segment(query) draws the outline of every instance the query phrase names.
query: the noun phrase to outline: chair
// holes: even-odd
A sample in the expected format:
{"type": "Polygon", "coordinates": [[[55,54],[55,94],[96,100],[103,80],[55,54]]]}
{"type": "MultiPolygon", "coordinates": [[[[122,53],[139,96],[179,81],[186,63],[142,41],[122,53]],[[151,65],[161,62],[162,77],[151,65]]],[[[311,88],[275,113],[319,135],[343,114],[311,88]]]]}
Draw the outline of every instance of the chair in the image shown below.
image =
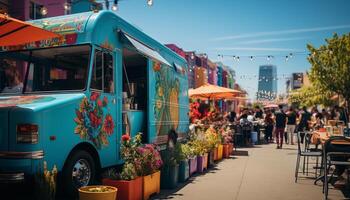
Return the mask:
{"type": "MultiPolygon", "coordinates": [[[[304,174],[305,166],[305,158],[312,157],[322,157],[322,152],[318,151],[312,152],[306,149],[306,144],[302,150],[301,144],[301,140],[300,133],[302,132],[298,132],[297,134],[297,138],[298,150],[296,166],[295,173],[295,182],[297,182],[298,177],[299,173],[300,159],[302,157],[304,157],[303,168],[303,172],[304,174]]],[[[316,174],[317,172],[317,167],[316,169],[316,174]]]]}
{"type": "MultiPolygon", "coordinates": [[[[304,142],[305,147],[304,148],[306,152],[320,152],[322,156],[322,149],[320,149],[318,148],[318,144],[315,145],[315,147],[311,147],[312,143],[312,134],[310,132],[306,132],[305,135],[305,144],[304,142]]],[[[306,174],[308,177],[309,161],[309,157],[311,156],[304,156],[304,164],[306,158],[306,174]]],[[[321,168],[319,167],[318,166],[319,158],[317,155],[316,160],[316,166],[314,167],[316,170],[315,176],[317,177],[317,169],[320,169],[321,172],[321,168]]],[[[305,163],[303,166],[303,173],[305,173],[305,163]]]]}
{"type": "MultiPolygon", "coordinates": [[[[323,157],[324,162],[324,166],[325,172],[323,186],[324,195],[324,199],[328,200],[328,180],[329,182],[328,176],[331,166],[350,166],[350,160],[349,162],[350,157],[350,139],[343,136],[335,136],[328,139],[324,145],[323,151],[324,159],[323,157]],[[349,144],[344,144],[344,142],[349,143],[349,144]],[[340,141],[341,143],[336,143],[340,141]]],[[[332,173],[331,178],[334,177],[332,173]]]]}

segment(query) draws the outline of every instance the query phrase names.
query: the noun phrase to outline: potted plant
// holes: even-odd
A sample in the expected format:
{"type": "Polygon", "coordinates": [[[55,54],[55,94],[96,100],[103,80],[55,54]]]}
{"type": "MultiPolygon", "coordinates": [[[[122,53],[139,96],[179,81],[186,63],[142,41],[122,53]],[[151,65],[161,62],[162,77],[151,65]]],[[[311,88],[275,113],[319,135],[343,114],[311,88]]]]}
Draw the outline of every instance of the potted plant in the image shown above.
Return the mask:
{"type": "Polygon", "coordinates": [[[190,175],[190,171],[189,160],[193,154],[191,147],[187,144],[181,144],[180,142],[179,147],[179,180],[180,182],[184,182],[188,179],[190,175]]]}
{"type": "Polygon", "coordinates": [[[203,172],[206,168],[207,170],[207,166],[208,160],[207,162],[208,157],[207,148],[207,144],[205,140],[201,139],[197,139],[193,141],[191,141],[191,143],[194,147],[194,150],[197,157],[197,172],[203,172]]]}
{"type": "Polygon", "coordinates": [[[56,165],[54,165],[52,171],[48,170],[47,163],[45,160],[43,163],[43,170],[39,164],[39,169],[37,173],[34,178],[36,192],[35,190],[36,199],[40,199],[55,200],[56,192],[57,170],[57,169],[56,165]]]}
{"type": "Polygon", "coordinates": [[[211,157],[209,161],[217,161],[218,159],[218,147],[220,143],[220,139],[215,129],[214,130],[214,126],[211,126],[206,130],[205,135],[206,139],[208,143],[208,147],[212,152],[210,153],[211,157]]]}
{"type": "Polygon", "coordinates": [[[79,189],[79,200],[116,200],[117,198],[117,188],[110,186],[85,186],[80,188],[79,189]]]}
{"type": "Polygon", "coordinates": [[[231,131],[228,127],[225,131],[225,129],[221,129],[220,132],[222,137],[220,138],[222,138],[223,150],[223,158],[229,158],[231,154],[230,152],[233,147],[233,146],[230,145],[232,141],[231,131]]]}
{"type": "Polygon", "coordinates": [[[196,148],[192,143],[191,141],[188,145],[190,149],[191,154],[189,156],[189,170],[190,176],[197,172],[197,156],[195,152],[196,151],[195,148],[196,148]]]}
{"type": "Polygon", "coordinates": [[[140,176],[141,172],[140,160],[141,158],[137,151],[137,147],[141,146],[141,134],[136,135],[132,140],[129,135],[126,134],[122,136],[121,149],[121,157],[125,162],[122,169],[122,173],[118,173],[114,168],[110,169],[102,180],[103,185],[113,186],[119,189],[118,194],[118,199],[123,200],[137,200],[142,198],[142,176],[140,176]]]}
{"type": "Polygon", "coordinates": [[[149,198],[152,194],[157,193],[157,195],[160,191],[160,179],[161,173],[159,169],[160,169],[163,163],[160,155],[159,151],[155,145],[151,144],[147,144],[145,145],[137,148],[137,152],[141,155],[141,159],[140,162],[142,171],[143,179],[143,199],[149,199],[149,198]]]}

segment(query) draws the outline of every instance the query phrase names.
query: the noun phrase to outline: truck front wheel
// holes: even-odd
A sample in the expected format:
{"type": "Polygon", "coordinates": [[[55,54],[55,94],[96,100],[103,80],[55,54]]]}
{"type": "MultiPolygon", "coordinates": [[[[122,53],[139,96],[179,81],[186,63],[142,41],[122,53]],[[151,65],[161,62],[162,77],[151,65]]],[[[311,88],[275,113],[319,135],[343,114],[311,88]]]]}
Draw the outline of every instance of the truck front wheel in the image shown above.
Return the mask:
{"type": "Polygon", "coordinates": [[[95,163],[92,157],[88,152],[80,150],[79,150],[75,152],[68,158],[68,159],[63,169],[62,174],[63,183],[62,184],[63,190],[71,196],[75,196],[77,195],[77,191],[80,187],[93,184],[94,182],[96,172],[96,168],[95,163]]]}

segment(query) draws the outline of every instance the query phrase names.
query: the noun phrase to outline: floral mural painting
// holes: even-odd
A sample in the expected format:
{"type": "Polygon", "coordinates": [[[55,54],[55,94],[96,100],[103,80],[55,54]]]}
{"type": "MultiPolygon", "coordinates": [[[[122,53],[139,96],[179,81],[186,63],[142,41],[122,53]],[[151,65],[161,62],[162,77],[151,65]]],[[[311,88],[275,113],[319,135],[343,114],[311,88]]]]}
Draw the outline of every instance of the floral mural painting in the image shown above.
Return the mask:
{"type": "Polygon", "coordinates": [[[79,109],[76,109],[76,117],[74,120],[77,125],[76,125],[74,133],[79,134],[81,139],[89,140],[94,143],[95,146],[99,149],[104,146],[108,146],[108,140],[107,138],[113,134],[115,126],[112,116],[108,113],[104,115],[104,110],[106,110],[108,103],[107,97],[104,97],[102,101],[100,98],[100,93],[92,92],[89,99],[85,96],[81,102],[79,109]]]}
{"type": "Polygon", "coordinates": [[[0,107],[12,107],[20,105],[36,103],[48,102],[56,99],[54,97],[44,96],[12,96],[14,97],[10,97],[0,98],[0,107]]]}
{"type": "Polygon", "coordinates": [[[179,118],[179,110],[178,103],[179,105],[180,84],[178,79],[176,78],[172,69],[168,67],[162,66],[158,62],[154,62],[153,67],[155,74],[155,100],[154,113],[157,126],[156,127],[157,135],[164,135],[168,134],[169,130],[178,128],[179,118]]]}

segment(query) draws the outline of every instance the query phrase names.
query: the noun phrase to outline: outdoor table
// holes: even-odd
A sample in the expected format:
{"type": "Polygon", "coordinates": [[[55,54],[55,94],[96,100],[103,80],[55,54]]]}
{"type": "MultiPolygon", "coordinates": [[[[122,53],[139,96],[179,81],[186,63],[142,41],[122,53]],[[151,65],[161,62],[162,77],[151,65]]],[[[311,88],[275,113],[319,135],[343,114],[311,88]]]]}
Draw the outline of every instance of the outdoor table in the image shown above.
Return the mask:
{"type": "MultiPolygon", "coordinates": [[[[313,132],[312,133],[311,141],[313,144],[317,144],[321,143],[323,146],[327,140],[331,137],[329,133],[326,131],[315,131],[313,132]]],[[[346,145],[350,145],[350,143],[346,141],[334,141],[333,144],[346,145]]],[[[318,180],[323,180],[324,176],[324,174],[323,174],[316,178],[316,180],[314,182],[315,186],[318,180]]],[[[324,164],[322,160],[321,165],[322,165],[321,167],[322,169],[324,164]]],[[[350,137],[346,137],[349,138],[350,138],[350,137]]],[[[323,161],[323,158],[322,159],[323,161]]]]}

